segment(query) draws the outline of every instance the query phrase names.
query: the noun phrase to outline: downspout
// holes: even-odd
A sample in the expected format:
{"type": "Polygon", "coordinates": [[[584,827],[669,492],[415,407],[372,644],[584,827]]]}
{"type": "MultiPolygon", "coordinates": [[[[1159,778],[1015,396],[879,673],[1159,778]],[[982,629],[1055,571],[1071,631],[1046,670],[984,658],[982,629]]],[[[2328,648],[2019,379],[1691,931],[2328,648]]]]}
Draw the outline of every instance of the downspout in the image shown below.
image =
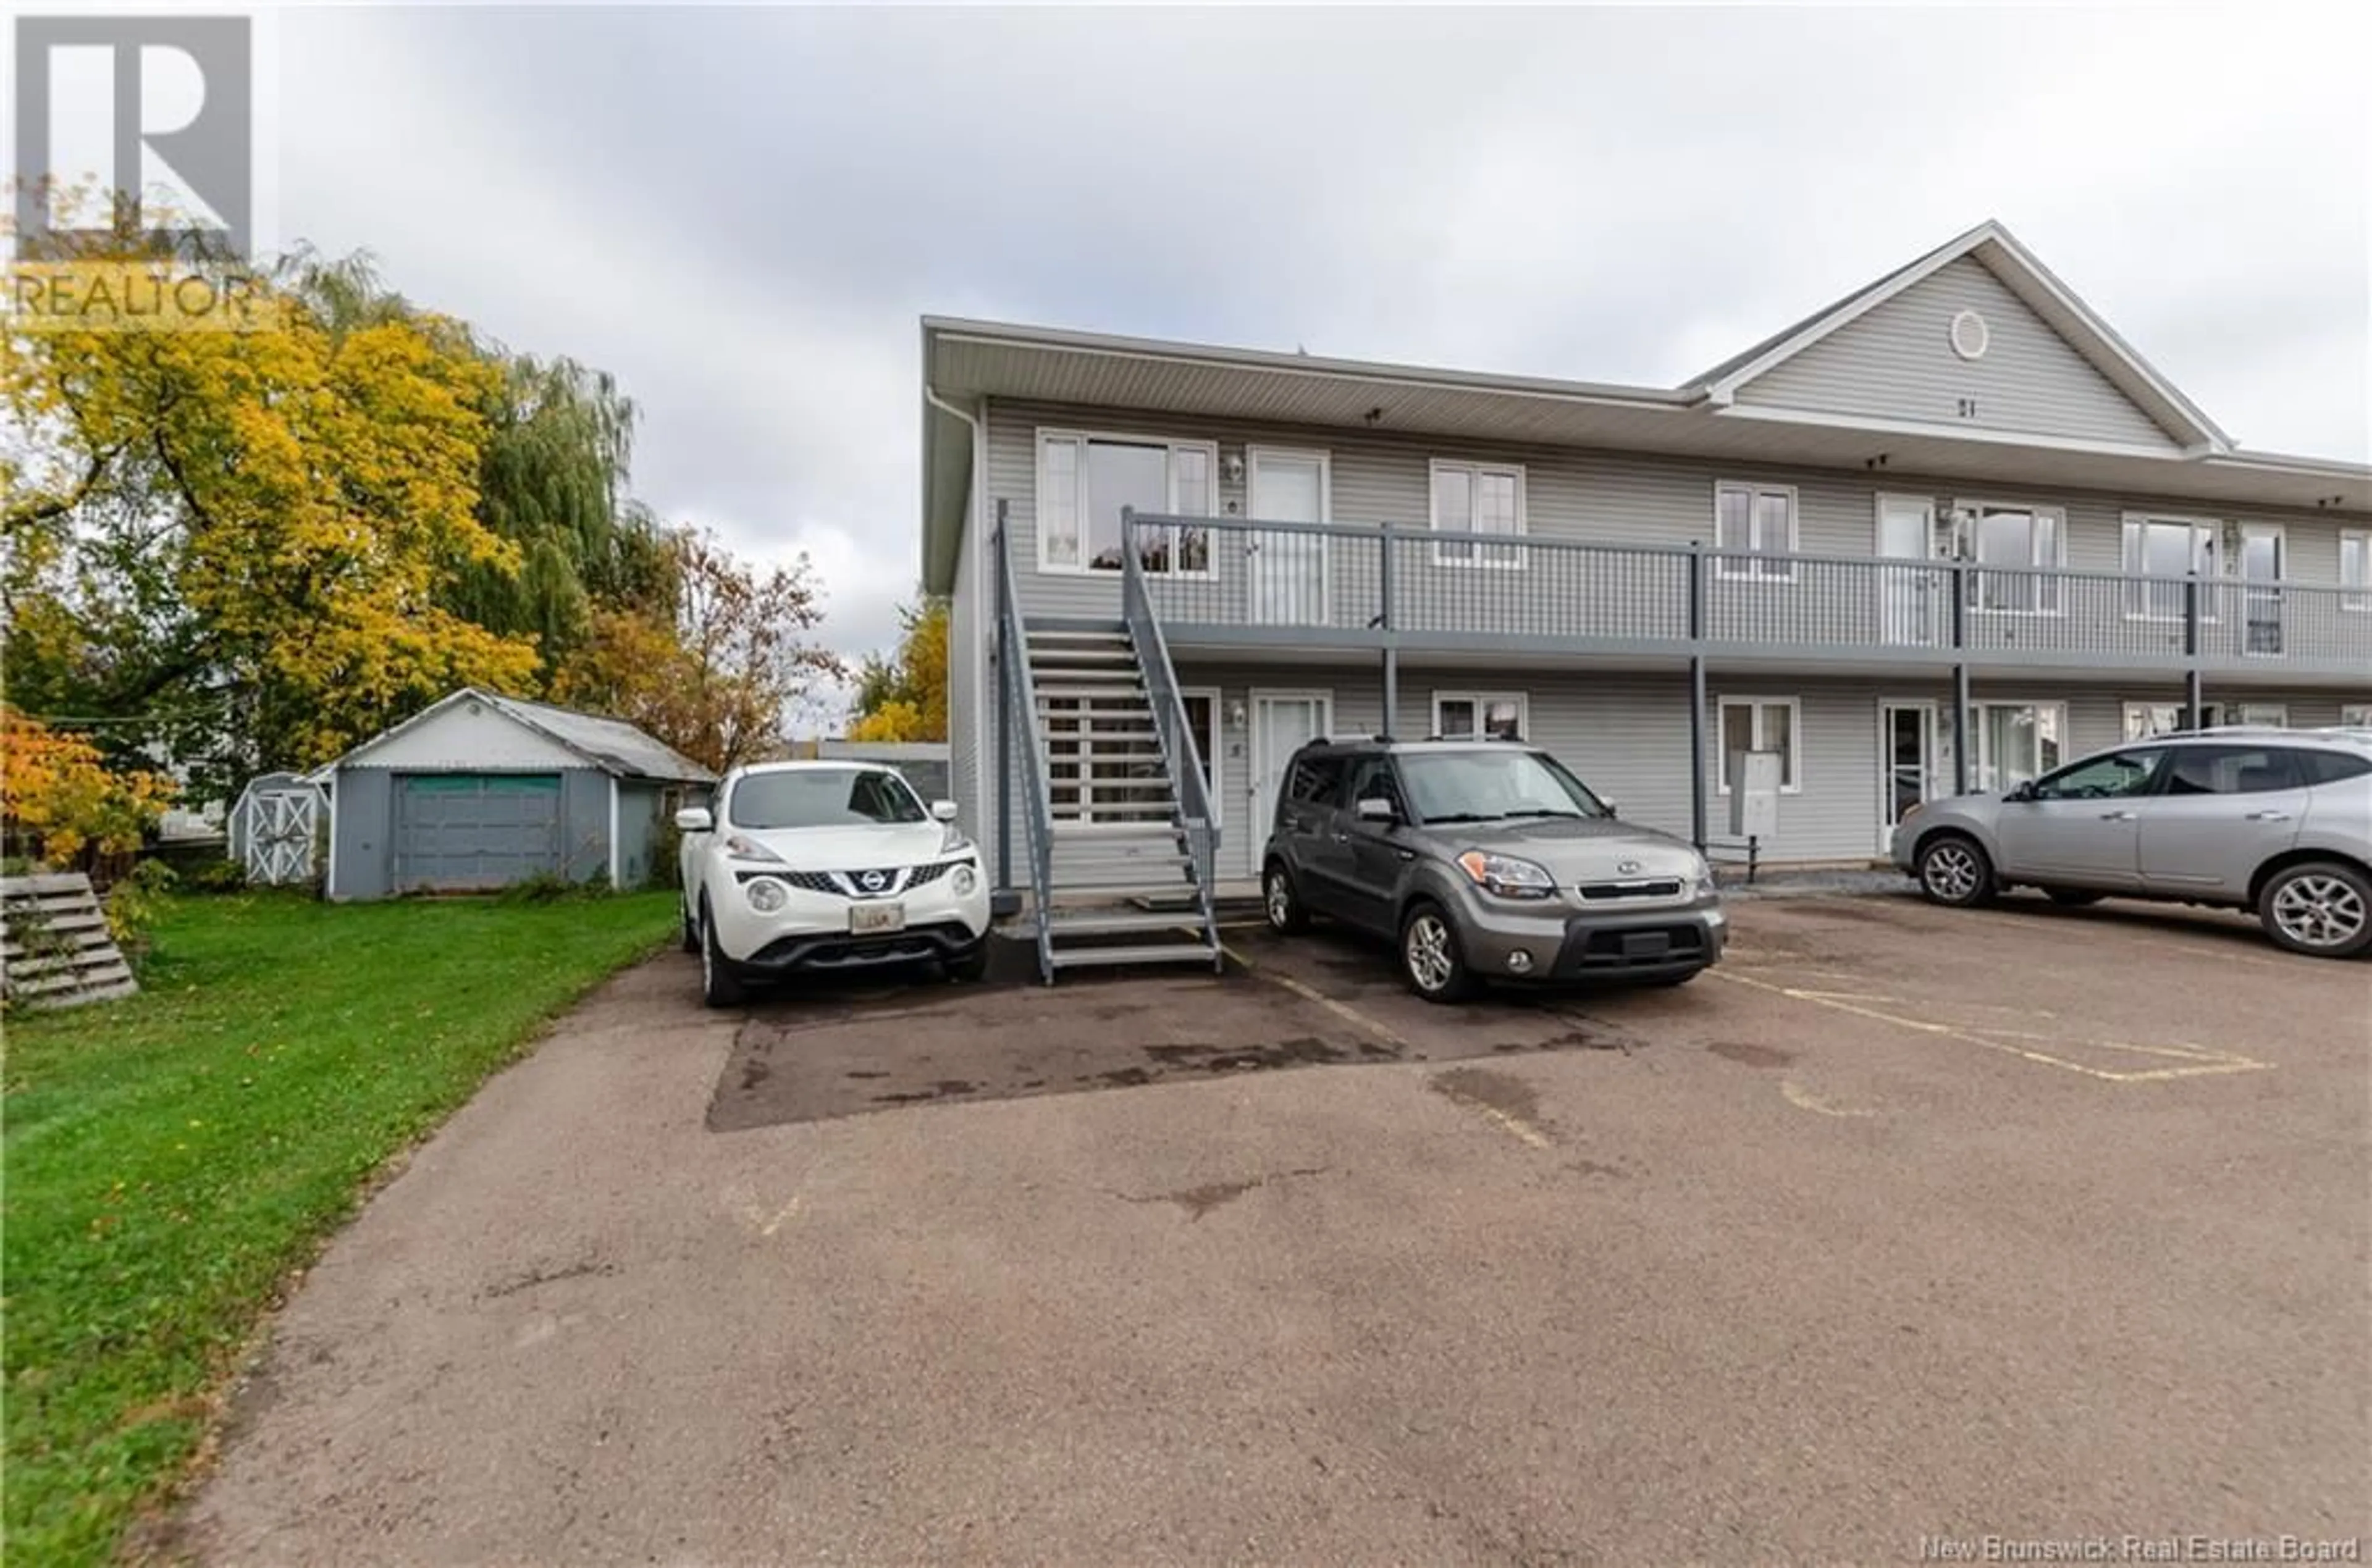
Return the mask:
{"type": "MultiPolygon", "coordinates": [[[[979,621],[988,587],[982,579],[983,503],[986,437],[983,419],[943,398],[926,379],[922,389],[926,404],[961,422],[971,434],[971,463],[968,484],[965,531],[961,548],[975,552],[974,596],[983,601],[971,607],[979,621]]],[[[996,876],[994,885],[1005,902],[1013,901],[1011,892],[1008,799],[1009,782],[1000,767],[994,791],[995,810],[993,819],[981,810],[982,801],[966,802],[983,829],[994,822],[996,876]]],[[[988,658],[994,650],[994,641],[984,637],[976,639],[982,656],[975,668],[972,691],[967,693],[983,725],[995,726],[997,735],[980,735],[979,762],[998,755],[995,743],[1003,738],[1003,714],[984,698],[988,658]]],[[[979,767],[976,761],[973,782],[977,790],[979,767]]]]}

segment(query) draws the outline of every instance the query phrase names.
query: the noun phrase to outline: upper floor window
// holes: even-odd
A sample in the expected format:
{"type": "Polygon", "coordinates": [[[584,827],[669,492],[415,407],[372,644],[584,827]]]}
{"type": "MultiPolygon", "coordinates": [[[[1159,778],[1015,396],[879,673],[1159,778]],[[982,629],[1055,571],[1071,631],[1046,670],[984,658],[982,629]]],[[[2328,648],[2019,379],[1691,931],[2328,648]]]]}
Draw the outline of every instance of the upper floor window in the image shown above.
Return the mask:
{"type": "MultiPolygon", "coordinates": [[[[1123,563],[1122,515],[1128,507],[1144,514],[1207,517],[1215,511],[1216,449],[1215,444],[1042,430],[1040,435],[1037,515],[1040,568],[1058,572],[1119,571],[1123,563]]],[[[1137,535],[1140,562],[1147,572],[1204,574],[1210,571],[1210,537],[1202,528],[1166,527],[1137,535]]]]}
{"type": "Polygon", "coordinates": [[[2185,614],[2186,587],[2180,579],[2191,575],[2211,576],[2215,571],[2217,531],[2215,525],[2202,520],[2128,515],[2123,523],[2122,565],[2128,575],[2161,580],[2127,582],[2124,586],[2124,614],[2135,618],[2179,620],[2185,614]]]}
{"type": "Polygon", "coordinates": [[[1722,577],[1771,581],[1794,581],[1794,561],[1769,557],[1792,555],[1797,549],[1796,494],[1793,486],[1722,482],[1715,485],[1715,573],[1722,577]]]}
{"type": "MultiPolygon", "coordinates": [[[[1431,527],[1437,532],[1517,536],[1527,532],[1524,470],[1518,466],[1436,459],[1431,466],[1431,527]]],[[[1525,563],[1522,548],[1464,539],[1435,541],[1435,564],[1517,569],[1525,563]]]]}
{"type": "Polygon", "coordinates": [[[2340,534],[2339,580],[2343,591],[2341,597],[2342,608],[2348,610],[2372,612],[2372,530],[2345,530],[2340,534]]]}
{"type": "Polygon", "coordinates": [[[1971,608],[1995,612],[2053,614],[2061,612],[2061,588],[2057,572],[2064,563],[2064,516],[2054,509],[1974,504],[1967,509],[1967,547],[1970,557],[1985,569],[1968,573],[1968,597],[1971,608]]]}

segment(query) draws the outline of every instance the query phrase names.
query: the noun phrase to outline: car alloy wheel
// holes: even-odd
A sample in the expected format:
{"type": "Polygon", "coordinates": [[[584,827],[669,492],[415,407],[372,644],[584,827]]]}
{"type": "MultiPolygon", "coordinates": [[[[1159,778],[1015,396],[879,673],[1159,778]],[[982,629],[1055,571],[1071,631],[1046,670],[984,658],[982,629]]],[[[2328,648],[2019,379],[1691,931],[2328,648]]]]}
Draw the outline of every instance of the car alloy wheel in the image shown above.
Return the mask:
{"type": "Polygon", "coordinates": [[[2363,895],[2347,881],[2330,872],[2311,871],[2289,878],[2277,889],[2272,900],[2272,917],[2280,933],[2300,947],[2320,950],[2344,949],[2365,933],[2368,913],[2363,895]]]}
{"type": "Polygon", "coordinates": [[[1297,934],[1307,929],[1309,920],[1298,900],[1297,892],[1289,873],[1282,864],[1273,864],[1266,868],[1263,878],[1263,912],[1272,931],[1285,935],[1297,934]]]}
{"type": "Polygon", "coordinates": [[[1977,852],[1965,842],[1954,839],[1938,844],[1926,852],[1921,865],[1922,883],[1930,895],[1939,901],[1953,904],[1969,902],[1976,897],[1985,877],[1977,852]]]}
{"type": "Polygon", "coordinates": [[[1448,987],[1456,972],[1456,960],[1451,952],[1449,933],[1444,919],[1428,910],[1411,919],[1403,941],[1405,960],[1410,978],[1421,992],[1435,995],[1448,987]]]}

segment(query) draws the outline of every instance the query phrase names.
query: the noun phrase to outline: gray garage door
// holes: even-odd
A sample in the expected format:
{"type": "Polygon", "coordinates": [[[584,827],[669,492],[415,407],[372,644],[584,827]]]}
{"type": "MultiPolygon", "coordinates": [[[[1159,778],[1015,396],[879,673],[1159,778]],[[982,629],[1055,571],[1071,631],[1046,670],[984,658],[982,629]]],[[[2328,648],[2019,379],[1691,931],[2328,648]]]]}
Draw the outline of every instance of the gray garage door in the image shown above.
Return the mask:
{"type": "Polygon", "coordinates": [[[562,781],[558,775],[403,775],[396,781],[394,882],[399,891],[483,889],[502,887],[541,871],[560,874],[563,868],[562,781]]]}

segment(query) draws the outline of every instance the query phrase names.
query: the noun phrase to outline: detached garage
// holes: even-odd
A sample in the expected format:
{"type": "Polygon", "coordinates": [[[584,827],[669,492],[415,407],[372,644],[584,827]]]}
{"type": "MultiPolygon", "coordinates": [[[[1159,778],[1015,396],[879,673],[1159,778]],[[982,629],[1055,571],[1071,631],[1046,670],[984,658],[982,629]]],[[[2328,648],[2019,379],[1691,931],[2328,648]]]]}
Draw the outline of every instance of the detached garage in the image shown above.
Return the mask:
{"type": "Polygon", "coordinates": [[[333,900],[367,900],[408,893],[487,891],[541,874],[631,889],[653,879],[663,829],[688,791],[703,790],[715,776],[631,724],[466,688],[357,748],[316,775],[330,791],[331,823],[326,893],[333,900]]]}

